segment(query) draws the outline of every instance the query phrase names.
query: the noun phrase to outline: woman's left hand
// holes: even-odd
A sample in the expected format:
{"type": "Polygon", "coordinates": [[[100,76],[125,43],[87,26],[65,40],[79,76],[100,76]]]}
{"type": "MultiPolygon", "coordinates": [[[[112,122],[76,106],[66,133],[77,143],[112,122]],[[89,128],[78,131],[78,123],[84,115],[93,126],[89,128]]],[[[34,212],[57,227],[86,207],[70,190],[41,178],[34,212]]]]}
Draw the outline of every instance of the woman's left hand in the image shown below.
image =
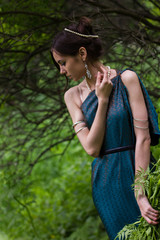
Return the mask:
{"type": "Polygon", "coordinates": [[[143,216],[145,220],[150,224],[156,225],[159,224],[159,212],[157,210],[153,209],[149,202],[147,197],[143,194],[142,194],[138,196],[137,201],[139,207],[141,212],[142,218],[143,216]]]}

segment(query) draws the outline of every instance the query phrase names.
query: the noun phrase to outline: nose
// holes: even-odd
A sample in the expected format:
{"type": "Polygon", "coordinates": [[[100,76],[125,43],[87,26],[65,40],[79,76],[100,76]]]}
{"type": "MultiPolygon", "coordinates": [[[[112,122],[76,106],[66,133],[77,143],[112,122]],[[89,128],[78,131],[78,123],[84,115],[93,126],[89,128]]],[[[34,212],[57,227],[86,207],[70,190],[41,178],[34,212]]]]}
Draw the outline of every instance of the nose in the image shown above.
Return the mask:
{"type": "Polygon", "coordinates": [[[60,74],[66,74],[66,71],[64,67],[60,66],[60,74]]]}

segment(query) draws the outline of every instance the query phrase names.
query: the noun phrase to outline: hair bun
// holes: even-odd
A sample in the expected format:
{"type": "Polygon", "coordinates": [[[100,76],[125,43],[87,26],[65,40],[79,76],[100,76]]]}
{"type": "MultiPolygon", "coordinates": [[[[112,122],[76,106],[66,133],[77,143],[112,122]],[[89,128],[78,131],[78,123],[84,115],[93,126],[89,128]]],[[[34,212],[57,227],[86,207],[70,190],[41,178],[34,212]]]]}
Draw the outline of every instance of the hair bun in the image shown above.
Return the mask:
{"type": "Polygon", "coordinates": [[[78,24],[77,25],[77,31],[81,33],[88,34],[94,34],[93,31],[91,23],[92,22],[90,18],[84,16],[82,17],[81,17],[78,24]]]}
{"type": "Polygon", "coordinates": [[[102,46],[101,42],[99,38],[88,37],[76,34],[77,33],[88,35],[95,35],[95,34],[92,28],[91,21],[89,18],[85,17],[81,17],[78,23],[73,23],[67,27],[70,30],[74,32],[65,31],[65,29],[61,32],[56,35],[53,42],[52,46],[51,51],[55,51],[59,53],[60,54],[67,56],[75,56],[79,53],[79,49],[82,47],[86,48],[87,52],[87,60],[92,61],[90,62],[98,61],[103,52],[102,51],[102,46]]]}

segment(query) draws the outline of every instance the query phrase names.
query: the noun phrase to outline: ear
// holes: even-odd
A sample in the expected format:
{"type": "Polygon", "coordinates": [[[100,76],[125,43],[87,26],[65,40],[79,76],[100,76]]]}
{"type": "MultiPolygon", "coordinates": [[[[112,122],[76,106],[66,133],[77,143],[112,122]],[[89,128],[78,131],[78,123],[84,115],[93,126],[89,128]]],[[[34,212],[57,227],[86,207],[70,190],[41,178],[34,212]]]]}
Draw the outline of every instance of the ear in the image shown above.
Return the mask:
{"type": "Polygon", "coordinates": [[[86,62],[87,55],[87,51],[85,47],[80,47],[79,50],[79,55],[84,63],[85,60],[86,62]]]}

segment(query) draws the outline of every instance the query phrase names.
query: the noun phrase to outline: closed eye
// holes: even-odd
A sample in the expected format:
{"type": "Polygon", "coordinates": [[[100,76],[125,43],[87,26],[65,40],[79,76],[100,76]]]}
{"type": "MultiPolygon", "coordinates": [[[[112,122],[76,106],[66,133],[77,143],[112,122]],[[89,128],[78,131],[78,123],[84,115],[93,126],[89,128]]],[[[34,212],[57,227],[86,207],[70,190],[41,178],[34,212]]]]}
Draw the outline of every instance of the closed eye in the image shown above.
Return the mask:
{"type": "Polygon", "coordinates": [[[58,62],[61,66],[65,66],[66,62],[65,61],[59,60],[58,62]]]}
{"type": "Polygon", "coordinates": [[[66,64],[66,62],[64,62],[60,65],[65,66],[66,64]]]}

